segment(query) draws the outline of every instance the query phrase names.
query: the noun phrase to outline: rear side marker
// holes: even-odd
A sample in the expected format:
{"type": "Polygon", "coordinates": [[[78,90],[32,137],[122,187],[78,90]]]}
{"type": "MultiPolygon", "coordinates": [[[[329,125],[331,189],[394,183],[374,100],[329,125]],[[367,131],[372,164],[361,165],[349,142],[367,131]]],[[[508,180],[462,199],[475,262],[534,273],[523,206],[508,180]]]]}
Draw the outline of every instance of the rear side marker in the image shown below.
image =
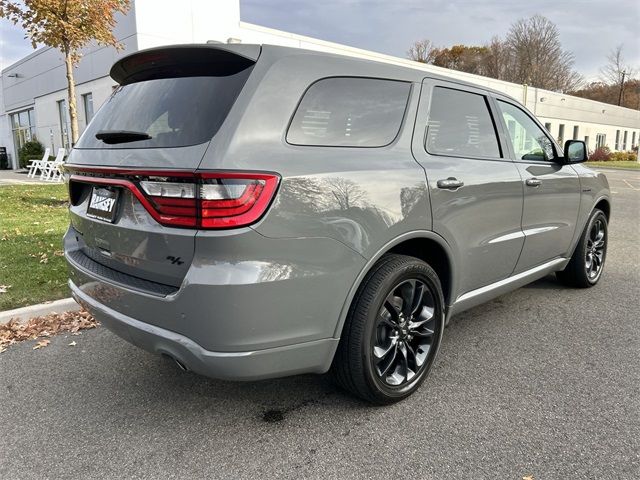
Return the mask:
{"type": "Polygon", "coordinates": [[[173,227],[208,229],[223,229],[243,227],[254,223],[264,215],[275,195],[280,179],[279,175],[273,173],[251,172],[198,172],[119,169],[104,167],[83,167],[65,164],[65,172],[70,175],[69,182],[74,182],[128,188],[132,193],[157,222],[163,225],[173,227]]]}

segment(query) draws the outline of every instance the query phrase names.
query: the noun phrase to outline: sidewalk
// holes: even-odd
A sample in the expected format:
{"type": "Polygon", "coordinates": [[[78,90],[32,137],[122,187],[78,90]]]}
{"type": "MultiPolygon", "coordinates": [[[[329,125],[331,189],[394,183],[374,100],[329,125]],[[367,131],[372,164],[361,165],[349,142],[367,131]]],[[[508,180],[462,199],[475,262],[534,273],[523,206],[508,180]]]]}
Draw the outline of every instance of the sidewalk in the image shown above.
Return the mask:
{"type": "Polygon", "coordinates": [[[25,323],[32,318],[41,316],[45,316],[54,313],[61,313],[80,310],[81,307],[71,298],[64,299],[53,301],[6,311],[0,311],[0,325],[8,322],[12,319],[16,320],[21,323],[25,323]]]}
{"type": "Polygon", "coordinates": [[[34,178],[29,178],[27,175],[28,171],[24,169],[20,170],[0,170],[0,186],[14,185],[31,184],[51,184],[54,182],[44,182],[39,179],[39,175],[34,178]]]}

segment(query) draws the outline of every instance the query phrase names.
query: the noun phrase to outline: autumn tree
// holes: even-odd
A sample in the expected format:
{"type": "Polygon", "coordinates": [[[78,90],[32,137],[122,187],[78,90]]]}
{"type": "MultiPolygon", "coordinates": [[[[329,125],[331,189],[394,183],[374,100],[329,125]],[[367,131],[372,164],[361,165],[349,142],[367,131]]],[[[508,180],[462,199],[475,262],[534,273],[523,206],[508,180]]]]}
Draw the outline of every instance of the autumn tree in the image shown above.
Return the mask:
{"type": "Polygon", "coordinates": [[[429,40],[424,40],[415,44],[408,52],[410,58],[443,67],[491,77],[516,83],[527,84],[535,87],[564,92],[575,89],[582,83],[582,77],[573,69],[574,61],[572,53],[563,50],[556,25],[543,16],[536,15],[529,18],[519,20],[513,24],[504,40],[497,37],[492,38],[490,42],[482,46],[455,45],[448,48],[435,48],[429,40]]]}
{"type": "Polygon", "coordinates": [[[454,45],[449,48],[436,49],[434,53],[434,58],[432,63],[437,66],[480,75],[485,75],[485,69],[486,57],[488,52],[487,47],[477,46],[454,45]]]}
{"type": "Polygon", "coordinates": [[[121,48],[113,34],[116,13],[126,13],[129,8],[129,0],[0,0],[0,18],[4,18],[22,26],[35,49],[40,43],[60,50],[64,54],[69,98],[68,106],[71,125],[72,143],[76,143],[79,135],[77,116],[77,105],[75,92],[74,69],[81,57],[80,50],[94,40],[99,44],[121,48]]]}

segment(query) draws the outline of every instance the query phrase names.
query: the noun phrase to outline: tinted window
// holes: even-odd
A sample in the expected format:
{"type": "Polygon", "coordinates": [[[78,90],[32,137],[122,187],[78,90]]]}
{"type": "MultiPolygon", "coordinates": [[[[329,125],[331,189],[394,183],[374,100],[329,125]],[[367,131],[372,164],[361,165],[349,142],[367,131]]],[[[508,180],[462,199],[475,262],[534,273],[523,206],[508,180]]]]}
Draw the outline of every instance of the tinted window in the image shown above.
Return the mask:
{"type": "Polygon", "coordinates": [[[399,132],[408,99],[411,83],[376,79],[337,77],[320,80],[313,84],[306,92],[293,118],[287,134],[287,141],[292,144],[303,145],[365,147],[378,147],[390,144],[399,132]]]}
{"type": "Polygon", "coordinates": [[[494,126],[485,96],[441,87],[435,87],[432,96],[426,142],[426,148],[428,152],[434,154],[453,155],[473,157],[501,157],[500,150],[494,126]]]}
{"type": "Polygon", "coordinates": [[[554,151],[552,143],[543,130],[521,109],[511,104],[499,100],[498,104],[508,129],[511,141],[515,154],[516,159],[546,161],[554,159],[554,151]]]}
{"type": "Polygon", "coordinates": [[[125,85],[117,88],[96,114],[78,143],[78,148],[144,148],[188,146],[208,142],[221,126],[244,84],[251,69],[247,69],[233,75],[219,77],[209,76],[154,79],[125,85]],[[144,133],[152,138],[109,145],[99,140],[94,136],[100,131],[127,131],[144,133]]]}

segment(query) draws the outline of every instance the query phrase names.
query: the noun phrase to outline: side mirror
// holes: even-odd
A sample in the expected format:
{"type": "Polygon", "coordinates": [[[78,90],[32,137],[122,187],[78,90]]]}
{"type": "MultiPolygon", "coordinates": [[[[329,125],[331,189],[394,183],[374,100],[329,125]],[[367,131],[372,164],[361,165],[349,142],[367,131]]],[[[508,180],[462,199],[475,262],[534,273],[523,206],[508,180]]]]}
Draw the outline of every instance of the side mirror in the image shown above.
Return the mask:
{"type": "Polygon", "coordinates": [[[585,142],[577,140],[566,140],[564,147],[564,159],[566,163],[579,163],[584,162],[588,160],[588,155],[587,148],[585,142]]]}

